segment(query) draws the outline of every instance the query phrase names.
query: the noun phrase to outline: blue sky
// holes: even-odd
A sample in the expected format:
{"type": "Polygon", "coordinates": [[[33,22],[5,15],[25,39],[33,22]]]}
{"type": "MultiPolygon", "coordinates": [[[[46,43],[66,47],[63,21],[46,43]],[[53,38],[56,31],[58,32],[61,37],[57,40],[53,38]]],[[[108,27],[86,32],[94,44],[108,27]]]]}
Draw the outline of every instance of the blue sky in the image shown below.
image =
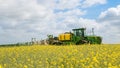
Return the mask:
{"type": "MultiPolygon", "coordinates": [[[[92,19],[97,19],[97,18],[102,11],[104,11],[109,8],[114,7],[115,7],[120,4],[120,1],[118,0],[109,0],[109,2],[108,0],[106,4],[91,6],[93,7],[87,8],[87,10],[90,12],[86,12],[88,13],[84,16],[82,17],[92,19]]],[[[86,8],[84,9],[86,10],[86,8]]]]}
{"type": "Polygon", "coordinates": [[[59,33],[63,33],[66,31],[70,31],[74,28],[78,28],[83,27],[87,28],[87,29],[86,33],[89,35],[92,28],[96,29],[95,30],[95,34],[98,35],[102,36],[103,40],[103,43],[120,43],[120,38],[119,40],[120,34],[120,30],[119,32],[120,26],[120,1],[118,0],[1,0],[0,3],[0,44],[14,43],[21,42],[30,41],[32,37],[38,38],[36,39],[39,40],[43,39],[47,37],[46,35],[49,34],[54,34],[56,37],[59,33]]]}

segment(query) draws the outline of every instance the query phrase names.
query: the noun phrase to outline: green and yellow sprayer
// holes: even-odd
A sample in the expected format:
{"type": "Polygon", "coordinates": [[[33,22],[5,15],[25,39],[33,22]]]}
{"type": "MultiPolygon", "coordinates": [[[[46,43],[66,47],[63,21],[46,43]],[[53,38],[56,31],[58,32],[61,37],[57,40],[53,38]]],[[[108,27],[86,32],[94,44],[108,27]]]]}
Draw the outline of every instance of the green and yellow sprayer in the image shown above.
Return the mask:
{"type": "Polygon", "coordinates": [[[47,43],[51,45],[70,45],[70,44],[74,45],[87,44],[101,44],[102,42],[102,38],[100,36],[92,35],[86,35],[85,32],[86,28],[78,28],[76,29],[72,29],[72,32],[66,32],[58,35],[58,37],[54,37],[53,35],[48,35],[47,43]]]}

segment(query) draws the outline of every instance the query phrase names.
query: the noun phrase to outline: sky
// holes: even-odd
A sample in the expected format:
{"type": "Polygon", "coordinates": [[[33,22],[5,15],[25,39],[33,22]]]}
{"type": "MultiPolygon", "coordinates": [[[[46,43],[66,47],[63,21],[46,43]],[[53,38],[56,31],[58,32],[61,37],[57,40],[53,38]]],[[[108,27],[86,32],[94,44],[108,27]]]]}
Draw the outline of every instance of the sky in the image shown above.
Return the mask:
{"type": "Polygon", "coordinates": [[[35,38],[38,40],[44,39],[46,38],[48,34],[53,34],[54,36],[58,36],[58,34],[63,33],[67,31],[70,31],[75,28],[82,28],[82,27],[86,28],[86,33],[87,35],[91,35],[91,29],[94,28],[95,35],[101,36],[103,40],[103,43],[112,44],[120,43],[120,1],[118,0],[0,0],[0,44],[5,44],[22,42],[26,42],[31,40],[31,38],[35,38]]]}

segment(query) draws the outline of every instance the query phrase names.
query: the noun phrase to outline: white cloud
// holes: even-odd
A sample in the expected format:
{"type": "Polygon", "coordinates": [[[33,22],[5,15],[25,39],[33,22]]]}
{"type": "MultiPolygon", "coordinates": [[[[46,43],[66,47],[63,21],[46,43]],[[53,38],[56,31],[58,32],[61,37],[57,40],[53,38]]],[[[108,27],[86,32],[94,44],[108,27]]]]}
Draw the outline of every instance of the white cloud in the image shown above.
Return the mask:
{"type": "Polygon", "coordinates": [[[63,15],[68,16],[69,15],[70,16],[74,15],[75,16],[79,16],[87,14],[86,13],[86,11],[83,11],[79,9],[72,9],[74,10],[70,10],[62,13],[63,15]]]}
{"type": "Polygon", "coordinates": [[[107,0],[57,0],[57,5],[56,3],[57,8],[55,9],[62,9],[60,10],[68,9],[72,9],[77,7],[81,7],[85,8],[90,7],[97,4],[106,4],[107,0]]]}
{"type": "Polygon", "coordinates": [[[99,20],[100,22],[104,22],[105,23],[113,26],[114,28],[114,26],[120,28],[120,5],[118,5],[118,6],[113,8],[109,8],[109,9],[103,12],[101,12],[101,14],[99,16],[99,20]]]}
{"type": "Polygon", "coordinates": [[[51,19],[52,21],[54,16],[52,10],[48,9],[47,8],[46,6],[39,4],[38,4],[36,0],[32,1],[34,0],[3,0],[5,1],[0,1],[0,25],[2,32],[0,34],[2,37],[1,41],[0,39],[0,43],[5,43],[3,42],[2,41],[3,38],[5,40],[6,38],[6,43],[9,40],[11,39],[12,42],[12,39],[14,43],[14,40],[19,41],[26,40],[32,37],[34,37],[38,36],[38,33],[42,34],[43,36],[43,31],[45,31],[44,33],[46,33],[45,29],[46,30],[49,29],[53,26],[49,27],[46,27],[50,25],[50,20],[52,23],[51,19]]]}
{"type": "Polygon", "coordinates": [[[102,25],[103,23],[102,30],[101,28],[102,32],[103,32],[105,33],[101,33],[105,39],[106,40],[108,40],[105,42],[110,43],[120,43],[120,38],[119,40],[120,36],[120,29],[119,31],[120,27],[120,5],[116,6],[118,7],[113,7],[106,10],[107,11],[101,12],[101,14],[99,16],[98,23],[99,21],[102,25]]]}
{"type": "MultiPolygon", "coordinates": [[[[0,0],[0,36],[2,36],[0,40],[0,44],[5,43],[11,43],[11,42],[15,43],[21,41],[28,41],[33,37],[37,37],[38,39],[45,38],[47,34],[54,34],[56,35],[63,32],[67,31],[71,31],[71,29],[76,28],[82,27],[86,27],[88,31],[92,28],[95,28],[96,34],[101,34],[98,32],[102,32],[103,28],[105,32],[106,29],[108,29],[102,26],[108,26],[108,24],[104,23],[106,24],[96,22],[96,20],[87,19],[80,17],[85,15],[87,11],[79,8],[77,7],[86,7],[84,8],[90,7],[97,4],[105,4],[106,2],[106,0],[33,0],[0,0]],[[55,9],[60,10],[55,13],[55,9]]],[[[108,11],[104,12],[100,15],[99,21],[104,18],[105,19],[107,15],[108,11]]],[[[115,29],[114,33],[115,32],[118,34],[115,36],[119,36],[119,34],[117,32],[117,28],[113,28],[115,29]]],[[[103,22],[107,22],[105,21],[100,21],[103,22]]],[[[117,9],[118,15],[119,13],[117,9]]],[[[111,26],[110,23],[109,25],[111,26]]],[[[111,21],[113,21],[112,19],[111,21]]],[[[113,29],[112,27],[111,29],[113,29]]],[[[108,33],[110,33],[109,31],[108,33]]],[[[116,15],[115,16],[116,18],[116,15]]]]}
{"type": "Polygon", "coordinates": [[[70,9],[75,8],[75,7],[80,5],[80,1],[82,0],[58,0],[56,5],[57,9],[62,9],[62,10],[66,9],[70,9]]]}
{"type": "Polygon", "coordinates": [[[75,28],[83,28],[81,27],[87,28],[86,31],[89,36],[91,33],[92,28],[96,29],[95,30],[95,34],[98,34],[100,29],[101,29],[101,25],[100,24],[96,22],[96,20],[87,19],[83,18],[78,18],[74,16],[68,16],[63,20],[61,22],[58,26],[61,26],[60,30],[61,28],[62,30],[62,32],[69,31],[70,31],[75,28]]]}
{"type": "Polygon", "coordinates": [[[108,1],[106,0],[86,0],[82,3],[82,7],[87,8],[85,7],[90,7],[94,5],[100,4],[104,4],[108,1]]]}
{"type": "Polygon", "coordinates": [[[74,10],[70,10],[63,12],[65,11],[61,12],[57,12],[55,15],[56,17],[56,20],[59,20],[56,22],[59,22],[63,20],[68,17],[75,17],[73,18],[78,17],[85,15],[86,13],[87,12],[79,9],[72,9],[74,10]]]}
{"type": "Polygon", "coordinates": [[[120,20],[120,5],[119,5],[115,8],[110,8],[107,10],[101,13],[99,17],[101,20],[107,20],[105,21],[114,20],[120,20]]]}

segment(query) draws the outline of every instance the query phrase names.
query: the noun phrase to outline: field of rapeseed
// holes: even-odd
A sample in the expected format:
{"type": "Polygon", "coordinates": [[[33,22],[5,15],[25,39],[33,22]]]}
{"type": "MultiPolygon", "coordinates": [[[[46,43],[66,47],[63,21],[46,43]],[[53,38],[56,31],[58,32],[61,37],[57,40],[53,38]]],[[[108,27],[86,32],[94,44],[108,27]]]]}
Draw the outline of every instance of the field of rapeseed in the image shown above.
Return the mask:
{"type": "Polygon", "coordinates": [[[78,46],[72,45],[68,46],[53,46],[47,45],[45,46],[36,45],[32,46],[28,46],[10,47],[0,47],[0,68],[120,68],[120,45],[82,45],[78,46]]]}

